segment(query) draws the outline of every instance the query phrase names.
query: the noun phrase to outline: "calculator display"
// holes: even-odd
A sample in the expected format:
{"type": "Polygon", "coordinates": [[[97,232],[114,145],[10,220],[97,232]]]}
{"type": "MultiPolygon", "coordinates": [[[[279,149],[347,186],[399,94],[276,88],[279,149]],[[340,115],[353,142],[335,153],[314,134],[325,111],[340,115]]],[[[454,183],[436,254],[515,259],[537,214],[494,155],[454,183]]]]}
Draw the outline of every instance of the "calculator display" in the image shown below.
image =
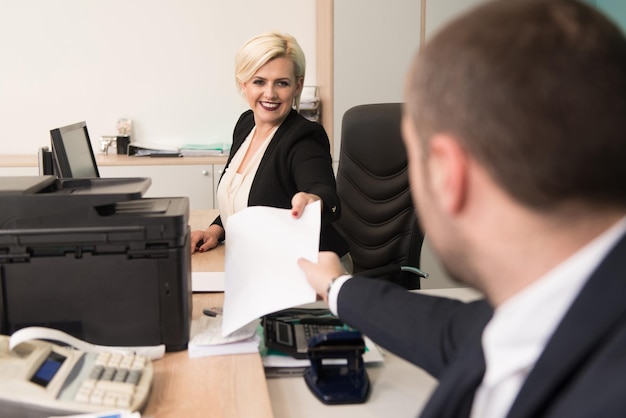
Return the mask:
{"type": "Polygon", "coordinates": [[[280,343],[289,346],[291,346],[293,343],[292,331],[289,324],[284,323],[280,322],[277,322],[276,335],[276,340],[280,343]]]}
{"type": "Polygon", "coordinates": [[[44,360],[31,379],[32,382],[44,387],[46,387],[54,377],[60,368],[64,361],[67,358],[55,352],[51,352],[45,360],[44,360]]]}

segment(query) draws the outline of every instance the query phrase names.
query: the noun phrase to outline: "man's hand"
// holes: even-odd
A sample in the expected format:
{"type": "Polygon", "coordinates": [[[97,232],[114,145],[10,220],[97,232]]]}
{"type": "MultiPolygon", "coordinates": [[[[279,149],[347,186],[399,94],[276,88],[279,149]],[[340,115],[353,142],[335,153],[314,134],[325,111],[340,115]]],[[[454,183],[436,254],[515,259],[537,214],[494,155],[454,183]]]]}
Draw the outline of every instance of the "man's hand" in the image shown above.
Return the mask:
{"type": "Polygon", "coordinates": [[[319,253],[319,260],[317,264],[303,258],[298,259],[298,265],[305,273],[309,282],[315,290],[318,295],[321,296],[324,301],[327,301],[327,289],[332,280],[346,273],[336,253],[328,251],[319,253]]]}

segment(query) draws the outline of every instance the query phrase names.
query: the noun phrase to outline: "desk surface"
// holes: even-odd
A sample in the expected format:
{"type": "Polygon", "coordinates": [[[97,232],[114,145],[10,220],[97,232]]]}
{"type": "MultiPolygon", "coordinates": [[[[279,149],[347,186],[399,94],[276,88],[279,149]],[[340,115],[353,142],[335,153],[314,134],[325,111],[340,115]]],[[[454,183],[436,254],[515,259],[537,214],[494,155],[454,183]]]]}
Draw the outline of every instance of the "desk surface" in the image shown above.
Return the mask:
{"type": "MultiPolygon", "coordinates": [[[[187,352],[168,353],[163,359],[154,362],[155,374],[153,387],[149,402],[142,415],[145,418],[194,417],[257,417],[342,418],[357,417],[362,418],[387,416],[391,414],[395,417],[416,417],[437,382],[422,370],[384,350],[384,365],[367,366],[372,388],[368,401],[364,404],[331,406],[325,405],[311,395],[302,377],[286,377],[265,379],[261,357],[257,354],[252,354],[198,358],[190,359],[187,352]]],[[[224,271],[224,245],[211,251],[192,256],[192,271],[224,271]]],[[[223,293],[201,293],[193,295],[193,318],[200,317],[203,306],[221,306],[223,302],[223,293]]],[[[191,210],[190,222],[192,229],[205,229],[218,212],[214,210],[191,210]]],[[[436,294],[468,300],[477,297],[477,293],[469,289],[454,288],[425,290],[424,293],[436,294]]]]}
{"type": "MultiPolygon", "coordinates": [[[[363,404],[329,406],[323,404],[313,397],[303,379],[297,377],[267,379],[271,403],[276,418],[294,417],[303,418],[378,418],[388,416],[396,418],[415,418],[424,406],[437,382],[434,378],[421,369],[381,348],[385,362],[380,365],[368,366],[367,369],[371,385],[371,390],[368,401],[363,404]]],[[[466,288],[425,289],[423,293],[457,298],[463,300],[472,300],[479,296],[477,292],[466,288]]]]}
{"type": "MultiPolygon", "coordinates": [[[[273,414],[261,359],[258,354],[252,354],[196,358],[190,359],[186,351],[165,354],[164,358],[153,362],[155,372],[152,390],[149,401],[142,414],[143,418],[246,417],[272,417],[273,414]]],[[[196,271],[224,271],[224,247],[222,246],[212,251],[192,256],[192,269],[196,271]]],[[[223,293],[195,293],[193,297],[193,319],[200,317],[202,308],[210,306],[221,306],[223,302],[223,293]]],[[[207,227],[217,211],[192,211],[189,224],[195,229],[207,227]]]]}
{"type": "MultiPolygon", "coordinates": [[[[196,358],[190,359],[186,350],[174,353],[167,353],[164,358],[153,362],[155,372],[152,390],[148,404],[142,414],[144,418],[184,418],[231,417],[272,417],[273,415],[261,359],[258,354],[196,358]]],[[[202,307],[221,305],[223,300],[223,293],[206,293],[193,295],[193,318],[200,317],[202,307]]]]}

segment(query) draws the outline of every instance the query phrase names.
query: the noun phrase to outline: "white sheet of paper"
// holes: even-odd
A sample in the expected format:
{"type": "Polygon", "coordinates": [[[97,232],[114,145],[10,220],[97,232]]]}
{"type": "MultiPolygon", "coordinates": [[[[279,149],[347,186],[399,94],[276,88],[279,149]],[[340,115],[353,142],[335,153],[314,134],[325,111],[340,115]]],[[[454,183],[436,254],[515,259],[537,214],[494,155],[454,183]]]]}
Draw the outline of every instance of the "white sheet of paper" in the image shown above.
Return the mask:
{"type": "Polygon", "coordinates": [[[195,271],[191,273],[192,277],[192,292],[220,292],[224,291],[224,282],[225,272],[195,272],[195,271]]]}
{"type": "Polygon", "coordinates": [[[222,335],[226,335],[267,314],[283,309],[316,301],[316,293],[307,281],[306,276],[296,263],[301,256],[317,263],[318,258],[321,217],[320,201],[308,205],[300,218],[294,220],[290,209],[281,209],[257,206],[249,207],[229,217],[227,228],[227,242],[225,250],[225,288],[222,329],[222,335]]]}

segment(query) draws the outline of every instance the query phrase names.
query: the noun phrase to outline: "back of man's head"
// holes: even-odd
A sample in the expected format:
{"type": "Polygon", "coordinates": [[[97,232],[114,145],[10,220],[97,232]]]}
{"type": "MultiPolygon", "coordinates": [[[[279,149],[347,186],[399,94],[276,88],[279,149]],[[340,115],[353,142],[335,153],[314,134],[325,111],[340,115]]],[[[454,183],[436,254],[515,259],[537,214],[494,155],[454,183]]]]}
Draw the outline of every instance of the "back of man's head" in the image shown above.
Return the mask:
{"type": "Polygon", "coordinates": [[[435,36],[418,55],[409,76],[407,87],[407,108],[423,143],[435,133],[452,134],[508,193],[523,204],[542,210],[551,210],[571,201],[626,206],[626,39],[617,27],[593,8],[574,0],[499,0],[479,7],[454,21],[435,36]]]}

